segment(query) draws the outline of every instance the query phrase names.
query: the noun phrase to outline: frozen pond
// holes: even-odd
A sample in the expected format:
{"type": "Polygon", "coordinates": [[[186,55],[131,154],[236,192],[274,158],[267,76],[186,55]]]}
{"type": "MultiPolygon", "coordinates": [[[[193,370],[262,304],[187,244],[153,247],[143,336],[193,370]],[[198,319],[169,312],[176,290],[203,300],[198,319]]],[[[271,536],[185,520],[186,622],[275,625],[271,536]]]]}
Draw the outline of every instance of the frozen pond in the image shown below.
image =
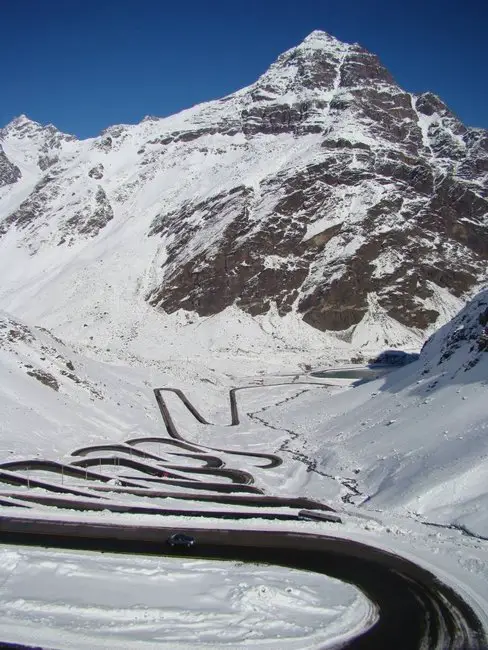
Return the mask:
{"type": "Polygon", "coordinates": [[[312,372],[311,376],[315,377],[337,379],[369,379],[373,380],[386,374],[397,368],[391,367],[386,367],[370,368],[360,367],[356,369],[352,368],[335,370],[327,370],[312,372]]]}

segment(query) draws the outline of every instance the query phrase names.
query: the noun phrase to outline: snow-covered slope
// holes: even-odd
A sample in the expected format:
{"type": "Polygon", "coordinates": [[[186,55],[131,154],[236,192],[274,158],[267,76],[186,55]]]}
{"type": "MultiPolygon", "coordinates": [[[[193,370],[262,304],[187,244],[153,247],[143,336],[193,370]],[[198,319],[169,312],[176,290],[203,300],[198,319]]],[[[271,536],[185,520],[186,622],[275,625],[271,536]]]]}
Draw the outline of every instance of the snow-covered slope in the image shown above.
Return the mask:
{"type": "MultiPolygon", "coordinates": [[[[129,364],[116,359],[114,351],[104,349],[110,362],[102,361],[98,346],[69,346],[45,328],[32,327],[4,312],[0,312],[0,457],[2,461],[39,455],[44,458],[59,459],[77,447],[107,442],[119,442],[135,435],[163,435],[164,427],[154,398],[153,387],[170,386],[183,389],[209,417],[227,422],[228,389],[232,387],[255,382],[259,376],[267,378],[275,373],[301,373],[318,358],[324,363],[330,363],[334,356],[320,348],[321,341],[309,339],[310,350],[286,350],[283,340],[272,337],[273,325],[266,321],[257,322],[245,314],[227,314],[202,322],[174,322],[171,327],[167,326],[149,349],[139,352],[152,358],[140,364],[140,358],[128,354],[129,364]],[[240,330],[229,330],[227,321],[233,319],[240,324],[240,330]],[[166,330],[170,333],[169,340],[165,339],[166,330]]],[[[300,335],[289,328],[288,340],[300,335]]],[[[348,349],[342,351],[347,358],[348,349]]]]}
{"type": "Polygon", "coordinates": [[[166,119],[147,118],[139,124],[112,126],[97,138],[81,141],[21,116],[0,131],[0,298],[3,308],[30,322],[47,326],[68,339],[84,342],[101,337],[124,354],[151,347],[154,334],[172,326],[164,314],[184,310],[204,316],[226,313],[232,330],[239,329],[239,310],[253,316],[271,313],[272,332],[292,346],[305,347],[318,336],[310,327],[335,333],[345,345],[380,348],[391,343],[418,347],[424,336],[453,315],[486,277],[488,138],[486,131],[465,127],[434,94],[415,96],[401,89],[375,56],[357,45],[345,44],[322,32],[314,32],[297,47],[286,52],[252,85],[222,99],[202,104],[166,119]]]}
{"type": "Polygon", "coordinates": [[[326,399],[313,392],[295,399],[292,406],[266,410],[265,419],[274,427],[285,426],[298,434],[293,445],[308,457],[317,459],[317,467],[330,475],[352,478],[361,494],[356,500],[369,509],[394,510],[418,515],[430,521],[447,525],[454,524],[488,536],[488,494],[486,480],[488,469],[488,338],[482,334],[488,322],[488,289],[472,300],[460,314],[436,333],[424,347],[420,360],[375,382],[356,387],[326,399]]]}
{"type": "Polygon", "coordinates": [[[308,650],[319,647],[333,647],[330,639],[349,638],[357,631],[368,627],[377,615],[374,607],[361,592],[351,585],[322,575],[266,565],[220,561],[131,555],[66,551],[0,546],[1,606],[0,636],[5,639],[28,645],[34,641],[43,647],[103,650],[116,647],[121,650],[200,650],[251,645],[257,650],[274,650],[278,633],[283,635],[287,650],[308,650]]]}
{"type": "Polygon", "coordinates": [[[0,317],[0,457],[3,461],[40,455],[44,458],[60,458],[76,446],[110,440],[116,442],[129,432],[142,430],[160,432],[161,426],[154,408],[147,372],[109,366],[86,358],[75,352],[45,330],[29,327],[4,313],[0,317]]]}

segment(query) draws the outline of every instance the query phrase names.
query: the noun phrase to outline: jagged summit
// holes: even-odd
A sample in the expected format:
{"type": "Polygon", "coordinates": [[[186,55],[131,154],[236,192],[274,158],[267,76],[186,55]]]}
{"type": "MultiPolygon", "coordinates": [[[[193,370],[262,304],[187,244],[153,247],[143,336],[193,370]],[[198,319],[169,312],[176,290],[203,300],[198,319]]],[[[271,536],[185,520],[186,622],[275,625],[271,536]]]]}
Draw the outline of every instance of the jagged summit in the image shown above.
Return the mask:
{"type": "Polygon", "coordinates": [[[332,35],[322,30],[314,30],[307,36],[303,40],[295,49],[345,49],[350,47],[350,45],[341,41],[332,35]]]}
{"type": "Polygon", "coordinates": [[[378,58],[357,44],[347,44],[324,32],[316,30],[305,38],[303,42],[280,55],[254,86],[258,89],[257,95],[258,99],[267,99],[266,95],[280,96],[288,102],[300,100],[315,99],[330,100],[331,96],[322,94],[359,88],[366,86],[382,89],[396,86],[394,79],[378,58]]]}
{"type": "Polygon", "coordinates": [[[16,127],[21,125],[25,123],[34,123],[38,124],[39,123],[35,122],[29,118],[26,114],[20,114],[14,118],[8,123],[6,128],[11,127],[16,127]]]}
{"type": "Polygon", "coordinates": [[[47,134],[51,137],[56,135],[66,139],[72,140],[77,139],[73,135],[64,133],[58,129],[53,123],[43,124],[30,118],[26,114],[21,114],[13,119],[4,127],[0,129],[0,137],[6,138],[7,136],[20,137],[20,138],[29,137],[33,135],[43,133],[47,134]]]}
{"type": "Polygon", "coordinates": [[[38,122],[29,118],[26,114],[21,114],[10,121],[1,131],[7,133],[23,131],[27,129],[32,129],[47,128],[38,122]]]}
{"type": "Polygon", "coordinates": [[[14,126],[20,124],[24,122],[32,122],[32,120],[25,114],[21,114],[13,118],[9,124],[10,125],[14,126]]]}

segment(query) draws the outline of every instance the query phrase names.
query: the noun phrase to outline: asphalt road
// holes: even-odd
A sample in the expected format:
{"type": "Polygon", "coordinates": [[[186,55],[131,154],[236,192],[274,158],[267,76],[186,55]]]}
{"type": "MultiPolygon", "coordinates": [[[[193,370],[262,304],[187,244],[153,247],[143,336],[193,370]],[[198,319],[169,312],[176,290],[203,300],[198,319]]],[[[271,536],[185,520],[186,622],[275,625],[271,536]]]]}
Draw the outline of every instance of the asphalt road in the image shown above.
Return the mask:
{"type": "MultiPolygon", "coordinates": [[[[106,444],[84,447],[71,452],[71,456],[86,456],[90,454],[98,452],[113,451],[123,454],[127,454],[131,457],[138,457],[161,462],[170,463],[171,459],[137,449],[137,448],[126,443],[120,443],[118,444],[106,444]]],[[[220,458],[206,454],[180,454],[176,452],[167,452],[173,456],[181,456],[192,459],[201,461],[203,463],[202,467],[213,468],[219,468],[224,466],[223,462],[220,458]]]]}
{"type": "MultiPolygon", "coordinates": [[[[365,650],[420,650],[488,650],[488,638],[472,608],[458,595],[426,570],[398,556],[349,540],[322,535],[241,529],[172,528],[157,526],[127,526],[46,520],[30,517],[10,517],[2,515],[0,519],[0,542],[105,551],[175,555],[275,564],[322,573],[356,585],[377,606],[380,616],[376,625],[343,647],[365,650]],[[195,546],[189,549],[170,548],[165,542],[173,532],[184,532],[197,538],[195,546]]],[[[236,520],[260,517],[255,513],[237,512],[238,506],[263,507],[262,518],[295,519],[296,515],[284,513],[268,513],[265,508],[285,507],[321,511],[331,510],[328,506],[306,499],[292,499],[262,495],[260,489],[252,485],[253,477],[249,472],[225,467],[221,458],[207,451],[250,457],[266,463],[255,466],[261,470],[278,466],[283,461],[276,455],[206,447],[185,440],[175,425],[163,396],[164,392],[174,392],[200,424],[209,424],[180,389],[156,388],[154,392],[169,437],[134,438],[116,445],[101,445],[75,450],[71,464],[35,459],[0,464],[0,482],[44,490],[0,492],[0,506],[35,503],[79,510],[106,510],[161,515],[175,515],[173,510],[156,505],[116,502],[113,497],[124,494],[182,499],[196,503],[192,509],[183,511],[188,515],[236,520]],[[175,465],[166,457],[139,450],[138,445],[155,442],[177,450],[179,456],[202,461],[203,467],[175,465]],[[81,480],[81,487],[60,484],[18,473],[38,470],[81,480]],[[198,509],[198,501],[235,504],[236,512],[215,509],[211,512],[198,509]],[[119,470],[114,486],[114,474],[102,472],[102,467],[111,466],[119,470]],[[193,490],[181,493],[161,489],[166,485],[193,490]],[[207,481],[212,475],[228,481],[218,483],[207,481]],[[124,476],[120,471],[137,471],[137,476],[124,476]],[[104,452],[115,452],[118,456],[108,457],[104,452]]],[[[236,391],[262,386],[253,386],[230,390],[231,426],[239,425],[236,391]]]]}
{"type": "Polygon", "coordinates": [[[272,531],[185,528],[181,531],[195,537],[197,543],[189,549],[167,546],[166,539],[176,531],[172,528],[78,523],[26,518],[12,518],[1,516],[0,521],[0,542],[5,543],[131,553],[140,553],[268,563],[317,572],[356,585],[378,608],[379,620],[368,630],[343,646],[356,650],[380,650],[384,649],[407,650],[487,650],[488,639],[474,611],[455,592],[429,572],[403,558],[354,541],[304,533],[288,533],[272,531]]]}

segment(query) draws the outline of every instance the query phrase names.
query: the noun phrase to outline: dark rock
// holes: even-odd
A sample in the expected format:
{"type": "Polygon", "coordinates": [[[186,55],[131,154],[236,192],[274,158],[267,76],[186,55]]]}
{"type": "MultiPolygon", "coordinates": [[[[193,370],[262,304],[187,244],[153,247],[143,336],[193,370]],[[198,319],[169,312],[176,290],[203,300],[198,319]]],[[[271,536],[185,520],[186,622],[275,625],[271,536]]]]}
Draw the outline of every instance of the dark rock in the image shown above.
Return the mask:
{"type": "Polygon", "coordinates": [[[88,175],[90,177],[96,180],[100,180],[103,178],[104,174],[104,167],[102,163],[101,163],[89,170],[88,175]]]}
{"type": "Polygon", "coordinates": [[[0,187],[16,183],[20,179],[22,175],[20,169],[9,160],[6,155],[1,145],[0,146],[0,187]]]}
{"type": "Polygon", "coordinates": [[[43,155],[38,158],[38,165],[41,170],[44,171],[56,164],[58,161],[59,163],[59,157],[55,155],[43,155]]]}
{"type": "Polygon", "coordinates": [[[4,235],[10,227],[14,226],[20,229],[24,229],[34,226],[39,219],[42,219],[45,208],[51,199],[55,198],[59,194],[60,188],[55,184],[56,175],[51,173],[45,175],[36,185],[31,193],[26,200],[22,202],[20,206],[0,223],[0,236],[4,235]]]}
{"type": "Polygon", "coordinates": [[[59,391],[59,384],[55,377],[49,373],[41,369],[35,369],[31,370],[28,370],[27,373],[30,376],[36,379],[40,382],[56,391],[59,391]]]}
{"type": "MultiPolygon", "coordinates": [[[[194,197],[168,209],[162,203],[147,235],[162,238],[167,251],[160,280],[146,297],[152,305],[170,312],[183,308],[208,316],[235,304],[252,314],[261,314],[275,306],[281,315],[295,309],[306,322],[322,330],[343,331],[346,338],[369,310],[375,309],[420,332],[437,320],[437,286],[463,299],[488,276],[488,131],[466,127],[434,93],[415,96],[402,90],[376,56],[357,45],[347,46],[322,33],[314,33],[300,45],[284,53],[259,80],[248,89],[191,111],[180,121],[146,123],[141,132],[148,134],[133,146],[141,155],[132,179],[114,192],[114,199],[122,205],[145,185],[162,176],[170,165],[179,173],[178,156],[185,160],[194,153],[215,161],[215,168],[234,164],[234,151],[266,158],[277,148],[280,158],[276,166],[259,159],[249,175],[229,189],[229,169],[223,175],[225,185],[219,183],[218,172],[206,183],[196,184],[194,197]]],[[[58,192],[64,191],[73,209],[60,225],[55,241],[67,246],[79,236],[96,236],[114,217],[112,206],[101,184],[81,199],[59,185],[62,161],[57,161],[63,139],[57,131],[45,126],[39,165],[48,170],[29,197],[0,223],[0,235],[10,228],[24,229],[35,236],[49,212],[58,210],[58,192]]],[[[119,148],[128,134],[128,127],[118,126],[106,130],[93,146],[107,152],[119,148]]],[[[21,138],[39,134],[38,127],[22,118],[13,127],[21,138]]],[[[110,171],[99,164],[87,173],[98,182],[110,171]]],[[[18,181],[18,169],[4,162],[3,178],[18,181]]]]}
{"type": "Polygon", "coordinates": [[[86,217],[83,215],[76,215],[67,221],[69,227],[75,226],[77,231],[81,234],[86,235],[95,236],[112,220],[114,215],[113,210],[105,192],[101,186],[98,187],[95,197],[95,209],[86,217]]]}

